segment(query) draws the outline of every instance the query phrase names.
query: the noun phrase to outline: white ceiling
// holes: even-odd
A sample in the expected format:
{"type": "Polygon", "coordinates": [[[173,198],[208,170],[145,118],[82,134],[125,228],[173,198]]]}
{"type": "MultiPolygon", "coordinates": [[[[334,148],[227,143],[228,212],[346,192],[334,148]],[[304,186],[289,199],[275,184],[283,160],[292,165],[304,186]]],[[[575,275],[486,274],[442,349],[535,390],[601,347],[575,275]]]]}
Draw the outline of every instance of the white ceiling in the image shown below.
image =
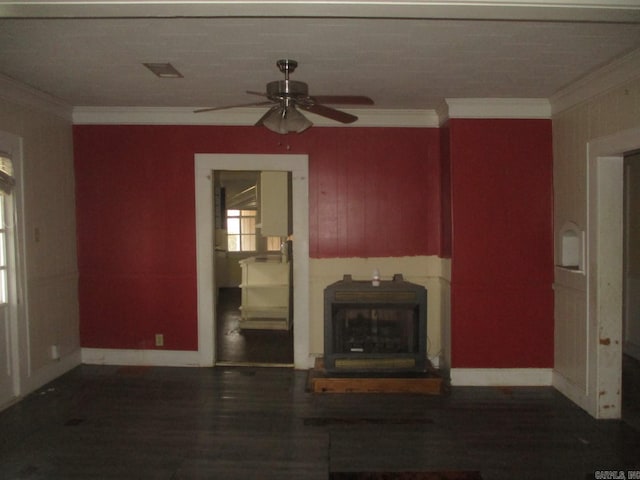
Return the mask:
{"type": "MultiPolygon", "coordinates": [[[[171,11],[186,18],[164,18],[159,6],[171,4],[178,9],[183,2],[121,1],[117,11],[114,1],[31,2],[30,10],[18,8],[26,3],[0,0],[0,73],[59,98],[73,106],[123,106],[202,107],[251,102],[260,98],[245,94],[246,89],[263,91],[266,82],[283,78],[274,63],[280,58],[293,58],[300,63],[292,78],[308,82],[311,94],[360,94],[372,97],[379,109],[435,109],[444,98],[549,98],[564,87],[608,63],[640,47],[640,0],[621,0],[614,9],[594,8],[591,1],[577,2],[570,8],[548,8],[558,2],[548,0],[525,12],[499,2],[466,3],[468,9],[460,10],[461,1],[439,2],[439,10],[400,10],[400,3],[386,2],[384,12],[370,2],[362,2],[356,18],[344,18],[340,10],[317,11],[319,3],[291,2],[297,12],[309,11],[309,17],[260,16],[266,7],[255,0],[251,10],[239,10],[238,3],[197,1],[187,5],[228,5],[225,11],[171,11]],[[142,66],[143,62],[171,62],[185,77],[178,79],[159,79],[142,66]],[[150,18],[133,17],[122,5],[137,7],[147,2],[150,18]]],[[[436,3],[423,0],[410,5],[426,7],[436,3]]],[[[275,3],[286,10],[286,1],[275,3]]]]}

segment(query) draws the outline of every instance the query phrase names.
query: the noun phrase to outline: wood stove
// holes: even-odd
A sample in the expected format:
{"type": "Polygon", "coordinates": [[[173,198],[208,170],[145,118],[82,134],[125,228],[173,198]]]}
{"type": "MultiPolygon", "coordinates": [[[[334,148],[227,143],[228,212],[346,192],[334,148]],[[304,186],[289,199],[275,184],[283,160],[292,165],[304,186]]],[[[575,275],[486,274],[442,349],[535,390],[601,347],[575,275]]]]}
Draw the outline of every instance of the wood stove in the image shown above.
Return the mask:
{"type": "Polygon", "coordinates": [[[350,275],[345,275],[343,280],[329,285],[324,292],[324,367],[329,372],[423,372],[426,368],[427,291],[424,287],[405,281],[401,274],[396,274],[391,281],[354,281],[350,275]]]}

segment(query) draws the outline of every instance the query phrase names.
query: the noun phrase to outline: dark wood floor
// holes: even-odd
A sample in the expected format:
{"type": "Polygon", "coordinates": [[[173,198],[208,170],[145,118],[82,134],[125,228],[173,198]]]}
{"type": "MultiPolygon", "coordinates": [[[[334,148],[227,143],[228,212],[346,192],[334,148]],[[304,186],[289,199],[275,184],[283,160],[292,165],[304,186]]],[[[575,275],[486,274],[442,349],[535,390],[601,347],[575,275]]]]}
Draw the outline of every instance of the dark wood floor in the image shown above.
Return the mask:
{"type": "Polygon", "coordinates": [[[585,479],[599,469],[640,470],[640,432],[621,421],[596,421],[552,388],[453,388],[449,394],[440,396],[357,394],[311,394],[306,391],[307,372],[280,368],[219,367],[215,368],[163,368],[80,366],[0,414],[0,479],[296,479],[327,480],[330,471],[479,470],[483,479],[585,479]]]}
{"type": "Polygon", "coordinates": [[[218,294],[216,334],[216,354],[218,363],[234,364],[293,365],[293,331],[271,330],[254,330],[240,329],[240,318],[241,292],[240,288],[220,288],[218,294]]]}
{"type": "Polygon", "coordinates": [[[622,384],[622,416],[624,421],[640,431],[640,361],[624,354],[623,359],[622,384]]]}

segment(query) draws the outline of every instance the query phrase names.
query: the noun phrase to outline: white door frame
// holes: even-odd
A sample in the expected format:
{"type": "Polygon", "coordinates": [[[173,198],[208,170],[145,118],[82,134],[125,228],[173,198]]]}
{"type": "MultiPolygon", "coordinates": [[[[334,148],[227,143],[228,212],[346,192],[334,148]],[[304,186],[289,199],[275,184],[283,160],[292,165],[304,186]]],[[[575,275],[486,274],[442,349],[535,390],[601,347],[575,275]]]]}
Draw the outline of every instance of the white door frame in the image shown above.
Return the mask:
{"type": "Polygon", "coordinates": [[[298,369],[307,369],[311,367],[310,349],[309,290],[309,232],[308,155],[219,154],[195,154],[196,230],[198,314],[198,347],[199,365],[210,366],[215,364],[215,283],[213,188],[213,171],[220,170],[288,171],[292,173],[293,256],[293,286],[294,366],[298,369]]]}
{"type": "Polygon", "coordinates": [[[587,229],[588,233],[587,252],[588,333],[587,366],[587,389],[586,408],[595,418],[621,418],[621,408],[623,285],[623,231],[624,153],[640,148],[640,128],[634,128],[588,142],[587,195],[587,229]]]}

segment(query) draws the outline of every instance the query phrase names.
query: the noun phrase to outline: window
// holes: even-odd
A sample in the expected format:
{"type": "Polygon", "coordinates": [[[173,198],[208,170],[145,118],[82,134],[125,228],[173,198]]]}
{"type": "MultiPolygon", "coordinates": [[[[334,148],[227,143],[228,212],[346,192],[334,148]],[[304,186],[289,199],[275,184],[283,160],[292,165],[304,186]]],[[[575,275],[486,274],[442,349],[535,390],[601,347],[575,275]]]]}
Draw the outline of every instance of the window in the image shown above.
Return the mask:
{"type": "Polygon", "coordinates": [[[267,251],[280,251],[282,245],[282,241],[281,237],[277,236],[268,236],[267,239],[267,251]]]}
{"type": "Polygon", "coordinates": [[[15,179],[13,176],[13,165],[11,159],[8,154],[0,152],[0,304],[4,304],[8,303],[8,266],[7,243],[8,228],[7,221],[7,204],[12,190],[15,185],[15,179]]]}
{"type": "Polygon", "coordinates": [[[229,209],[227,213],[228,250],[233,252],[248,251],[256,251],[256,210],[241,210],[229,209]]]}
{"type": "Polygon", "coordinates": [[[5,195],[0,193],[0,304],[4,304],[8,303],[8,276],[7,253],[7,236],[6,213],[5,209],[6,205],[6,200],[5,195]]]}
{"type": "MultiPolygon", "coordinates": [[[[233,252],[247,252],[258,251],[258,240],[256,222],[257,214],[256,210],[249,210],[229,209],[227,212],[227,231],[228,251],[233,252]]],[[[280,251],[282,240],[279,236],[268,236],[266,239],[266,251],[280,251]]]]}

